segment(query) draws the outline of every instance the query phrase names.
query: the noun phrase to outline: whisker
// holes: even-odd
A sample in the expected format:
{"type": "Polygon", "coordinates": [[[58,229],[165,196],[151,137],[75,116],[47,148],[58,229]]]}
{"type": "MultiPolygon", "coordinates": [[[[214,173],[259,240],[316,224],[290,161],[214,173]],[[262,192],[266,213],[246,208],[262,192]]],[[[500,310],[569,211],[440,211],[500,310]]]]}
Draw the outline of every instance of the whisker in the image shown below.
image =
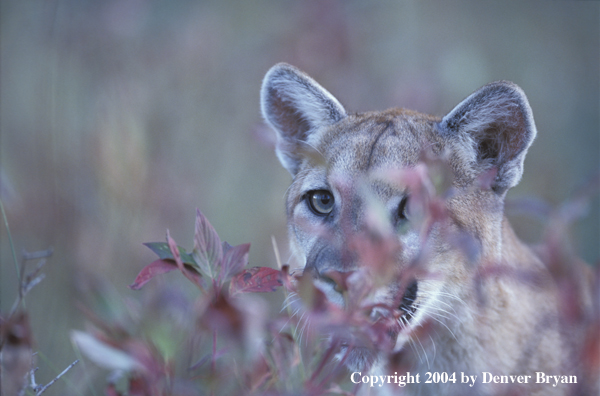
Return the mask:
{"type": "Polygon", "coordinates": [[[445,323],[434,316],[430,316],[431,318],[432,319],[436,321],[445,327],[450,333],[457,342],[462,347],[464,348],[460,343],[459,339],[458,339],[454,333],[445,323]]]}
{"type": "Polygon", "coordinates": [[[289,307],[293,304],[301,300],[295,292],[287,296],[285,300],[284,301],[283,306],[280,311],[280,313],[287,309],[289,307]]]}
{"type": "MultiPolygon", "coordinates": [[[[300,318],[298,322],[298,326],[300,327],[298,339],[298,345],[301,345],[303,336],[305,331],[309,326],[310,325],[310,321],[309,319],[305,317],[306,313],[306,311],[305,311],[300,318]]],[[[308,341],[306,339],[305,341],[305,345],[308,345],[308,341]]]]}
{"type": "Polygon", "coordinates": [[[426,310],[428,314],[432,315],[436,315],[438,317],[446,319],[450,319],[454,318],[458,320],[459,320],[458,316],[443,310],[438,307],[428,307],[428,309],[426,310]],[[434,311],[430,311],[431,308],[434,311]]]}
{"type": "Polygon", "coordinates": [[[430,368],[430,365],[428,357],[424,347],[422,343],[421,342],[419,337],[415,337],[417,340],[422,349],[423,353],[424,354],[428,369],[430,368]]]}
{"type": "MultiPolygon", "coordinates": [[[[420,362],[422,362],[422,358],[417,348],[412,336],[409,335],[407,341],[409,345],[414,352],[418,357],[420,362]]],[[[403,316],[399,318],[399,323],[401,327],[402,330],[406,330],[408,327],[408,319],[403,316]]]]}
{"type": "Polygon", "coordinates": [[[435,342],[429,333],[428,335],[431,341],[433,348],[433,353],[432,364],[435,360],[436,356],[436,347],[435,342]]]}
{"type": "Polygon", "coordinates": [[[422,294],[425,298],[426,297],[434,298],[436,302],[448,306],[456,313],[454,307],[450,304],[436,297],[446,297],[455,301],[461,304],[465,310],[472,314],[473,312],[472,308],[461,298],[456,295],[447,292],[439,291],[432,292],[428,291],[423,291],[422,294]]]}

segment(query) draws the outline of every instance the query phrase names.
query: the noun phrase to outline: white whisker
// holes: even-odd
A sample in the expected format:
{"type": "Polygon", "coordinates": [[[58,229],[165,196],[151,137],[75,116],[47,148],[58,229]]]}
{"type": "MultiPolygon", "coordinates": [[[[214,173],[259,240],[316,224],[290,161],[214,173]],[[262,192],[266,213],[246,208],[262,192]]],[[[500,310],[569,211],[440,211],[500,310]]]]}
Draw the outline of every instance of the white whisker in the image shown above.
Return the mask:
{"type": "Polygon", "coordinates": [[[459,341],[459,340],[454,333],[445,323],[434,316],[428,316],[432,319],[436,321],[445,327],[450,333],[457,342],[462,348],[462,346],[459,341]]]}
{"type": "Polygon", "coordinates": [[[430,365],[426,350],[425,349],[419,338],[420,337],[415,337],[417,340],[422,349],[423,353],[424,354],[428,369],[430,368],[430,365]]]}
{"type": "Polygon", "coordinates": [[[301,300],[297,293],[293,292],[289,294],[284,301],[283,306],[280,311],[281,312],[282,312],[292,305],[293,304],[294,304],[301,300]]]}
{"type": "Polygon", "coordinates": [[[432,335],[428,334],[429,338],[430,338],[433,349],[433,353],[432,364],[435,360],[436,356],[436,347],[435,342],[431,336],[432,335]]]}

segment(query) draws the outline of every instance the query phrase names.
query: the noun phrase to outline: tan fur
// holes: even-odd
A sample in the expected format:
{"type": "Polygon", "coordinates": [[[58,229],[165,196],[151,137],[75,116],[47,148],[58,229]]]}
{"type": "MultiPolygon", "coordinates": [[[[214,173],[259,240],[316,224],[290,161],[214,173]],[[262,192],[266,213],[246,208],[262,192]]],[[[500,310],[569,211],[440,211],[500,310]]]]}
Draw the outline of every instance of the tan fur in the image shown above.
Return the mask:
{"type": "MultiPolygon", "coordinates": [[[[520,181],[525,153],[537,133],[531,111],[522,89],[509,82],[497,82],[484,87],[462,102],[443,119],[403,109],[349,115],[335,98],[308,76],[289,65],[278,64],[265,77],[262,92],[262,108],[265,118],[278,133],[278,157],[295,178],[287,193],[287,216],[292,247],[306,269],[315,275],[316,282],[333,302],[344,305],[344,300],[326,274],[330,271],[348,272],[364,266],[349,250],[349,240],[369,230],[370,196],[387,214],[391,231],[400,223],[412,223],[410,208],[407,220],[398,217],[397,208],[403,198],[411,194],[410,186],[380,178],[389,169],[416,169],[426,154],[447,161],[452,175],[451,194],[445,203],[447,215],[434,224],[425,247],[418,227],[396,235],[403,252],[396,259],[396,269],[404,270],[423,254],[427,255],[420,275],[416,275],[418,307],[409,323],[398,336],[394,350],[412,373],[436,372],[478,375],[476,386],[422,384],[404,388],[404,394],[503,395],[512,390],[513,394],[558,395],[570,394],[569,385],[535,385],[535,373],[539,371],[553,375],[578,374],[571,362],[568,347],[560,333],[557,288],[545,266],[535,254],[517,238],[503,212],[505,192],[520,181]],[[330,216],[317,215],[308,206],[306,193],[315,190],[330,191],[335,203],[330,216]],[[481,385],[483,371],[498,375],[533,375],[530,385],[513,387],[499,384],[481,385]],[[417,344],[418,328],[426,325],[432,328],[417,344]]],[[[350,355],[349,369],[367,371],[373,360],[369,353],[358,351],[350,355]]],[[[379,301],[392,303],[402,287],[391,282],[376,295],[379,301]]],[[[374,364],[385,373],[385,354],[374,364]]]]}

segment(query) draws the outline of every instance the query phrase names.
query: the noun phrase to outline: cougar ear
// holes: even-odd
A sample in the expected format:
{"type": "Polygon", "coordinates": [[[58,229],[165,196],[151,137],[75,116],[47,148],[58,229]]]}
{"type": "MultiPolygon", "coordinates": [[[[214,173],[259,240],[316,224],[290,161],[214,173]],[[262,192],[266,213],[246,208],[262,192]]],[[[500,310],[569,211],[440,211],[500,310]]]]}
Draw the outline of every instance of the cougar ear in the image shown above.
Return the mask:
{"type": "Polygon", "coordinates": [[[261,91],[261,108],[263,116],[270,125],[274,128],[278,135],[276,153],[283,166],[293,175],[298,172],[305,143],[314,144],[316,132],[321,128],[332,124],[343,119],[346,115],[345,109],[331,94],[310,77],[293,66],[283,63],[279,63],[271,68],[264,78],[261,91]]]}
{"type": "Polygon", "coordinates": [[[516,84],[506,81],[498,81],[484,86],[464,100],[442,119],[441,126],[442,133],[455,137],[457,153],[476,175],[496,167],[496,175],[490,187],[500,195],[518,183],[522,175],[524,158],[537,133],[531,109],[525,94],[516,84]]]}

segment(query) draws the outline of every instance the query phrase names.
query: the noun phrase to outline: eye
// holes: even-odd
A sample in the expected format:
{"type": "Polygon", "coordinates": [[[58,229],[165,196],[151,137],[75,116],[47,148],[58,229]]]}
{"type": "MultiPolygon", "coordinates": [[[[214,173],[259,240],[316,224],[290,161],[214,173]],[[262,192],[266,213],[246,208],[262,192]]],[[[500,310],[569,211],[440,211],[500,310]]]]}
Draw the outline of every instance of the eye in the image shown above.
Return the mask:
{"type": "Polygon", "coordinates": [[[316,214],[320,216],[326,216],[332,211],[334,203],[334,198],[331,192],[324,190],[314,190],[308,192],[306,196],[307,202],[310,209],[316,214]]]}
{"type": "Polygon", "coordinates": [[[401,221],[407,220],[407,208],[408,196],[404,196],[406,197],[403,197],[399,205],[398,204],[397,217],[400,222],[401,221]]]}

